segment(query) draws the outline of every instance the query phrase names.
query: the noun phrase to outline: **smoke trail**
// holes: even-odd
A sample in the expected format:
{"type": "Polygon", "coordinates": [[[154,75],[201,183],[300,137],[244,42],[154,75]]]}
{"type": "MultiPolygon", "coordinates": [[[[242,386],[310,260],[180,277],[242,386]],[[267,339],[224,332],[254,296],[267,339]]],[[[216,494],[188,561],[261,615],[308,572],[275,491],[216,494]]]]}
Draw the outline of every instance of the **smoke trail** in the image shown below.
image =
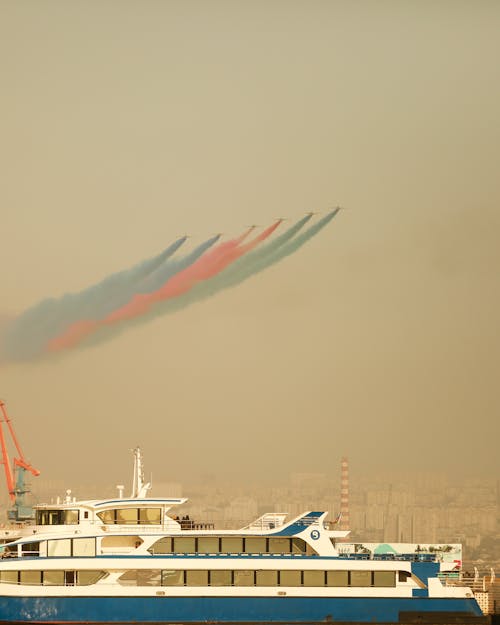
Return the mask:
{"type": "Polygon", "coordinates": [[[155,285],[162,285],[177,273],[181,272],[195,262],[211,247],[217,242],[221,235],[217,234],[199,245],[190,253],[184,257],[161,265],[141,281],[131,284],[129,289],[120,293],[119,297],[110,297],[99,310],[95,311],[91,318],[85,318],[70,325],[63,333],[48,341],[47,348],[50,352],[74,346],[100,325],[101,321],[116,310],[120,309],[133,299],[135,295],[143,293],[147,294],[155,290],[155,285]]]}
{"type": "MultiPolygon", "coordinates": [[[[43,351],[57,351],[83,343],[85,347],[101,342],[138,323],[143,323],[158,316],[175,312],[226,289],[236,285],[294,253],[330,222],[338,212],[337,208],[305,231],[299,232],[312,217],[308,214],[279,236],[265,243],[280,224],[279,220],[249,242],[244,242],[254,228],[249,229],[238,238],[220,244],[209,250],[221,235],[213,237],[199,246],[190,254],[178,260],[169,260],[167,250],[127,271],[111,276],[128,274],[133,282],[129,282],[126,289],[110,289],[110,298],[96,299],[98,306],[80,310],[79,322],[70,325],[70,331],[59,333],[46,349],[51,336],[46,330],[57,325],[52,318],[57,309],[69,300],[90,292],[107,281],[102,282],[78,294],[67,295],[57,300],[45,300],[5,326],[7,338],[3,355],[4,360],[20,360],[42,355],[43,351]],[[45,324],[39,323],[29,336],[29,323],[25,335],[19,335],[19,319],[29,320],[30,316],[37,322],[41,317],[45,324]],[[93,317],[82,320],[82,310],[94,313],[93,317]],[[122,297],[127,296],[129,301],[124,305],[122,297]],[[11,329],[18,323],[17,334],[11,329]],[[131,291],[135,295],[130,299],[131,291]]],[[[185,238],[172,244],[180,246],[185,238]]],[[[0,362],[2,358],[1,339],[0,335],[0,362]]]]}
{"type": "Polygon", "coordinates": [[[49,342],[47,349],[52,352],[76,346],[81,341],[100,326],[115,325],[145,314],[157,303],[168,299],[175,298],[189,291],[195,284],[209,279],[218,273],[241,256],[251,251],[274,232],[282,220],[278,220],[249,243],[242,244],[254,227],[250,228],[238,238],[223,243],[204,255],[197,261],[182,271],[177,273],[159,289],[152,293],[143,293],[135,295],[131,302],[108,315],[100,321],[82,322],[73,328],[71,334],[67,333],[49,342]]]}
{"type": "MultiPolygon", "coordinates": [[[[275,248],[271,248],[271,253],[254,258],[251,263],[241,265],[237,271],[232,271],[232,266],[225,271],[209,280],[198,285],[188,293],[175,299],[166,302],[154,309],[152,317],[169,314],[180,310],[192,304],[200,301],[228,288],[233,287],[277,263],[298,250],[330,223],[339,212],[340,208],[336,208],[321,219],[315,224],[309,227],[306,231],[287,242],[287,238],[284,239],[285,243],[275,248]]],[[[293,237],[311,217],[307,216],[291,227],[293,237]]],[[[283,235],[289,235],[291,231],[287,231],[283,235]]],[[[269,244],[271,247],[277,240],[269,244]]]]}
{"type": "Polygon", "coordinates": [[[43,351],[45,345],[48,340],[85,315],[92,314],[93,309],[103,305],[108,297],[118,297],[132,285],[141,280],[164,263],[174,254],[185,241],[187,237],[181,237],[160,253],[129,268],[108,276],[99,282],[79,292],[66,294],[59,298],[50,298],[43,301],[30,308],[16,318],[9,327],[4,342],[5,353],[13,360],[21,360],[34,357],[43,351]]]}

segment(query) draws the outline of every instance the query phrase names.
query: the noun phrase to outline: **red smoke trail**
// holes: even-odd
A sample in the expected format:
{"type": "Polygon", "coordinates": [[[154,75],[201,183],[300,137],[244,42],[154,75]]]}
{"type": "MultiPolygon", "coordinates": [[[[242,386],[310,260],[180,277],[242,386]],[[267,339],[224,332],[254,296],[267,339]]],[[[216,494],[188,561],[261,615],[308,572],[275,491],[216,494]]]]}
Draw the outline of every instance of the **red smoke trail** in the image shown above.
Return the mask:
{"type": "Polygon", "coordinates": [[[220,272],[229,264],[252,249],[271,235],[281,222],[281,219],[271,226],[249,243],[241,245],[253,229],[249,228],[243,235],[236,239],[221,244],[206,254],[192,265],[169,279],[165,285],[153,293],[136,295],[128,305],[110,314],[102,323],[109,324],[135,317],[148,311],[154,303],[173,298],[186,293],[198,282],[206,280],[220,272]]]}
{"type": "Polygon", "coordinates": [[[234,247],[238,246],[250,233],[250,228],[239,237],[220,244],[205,254],[193,264],[169,279],[165,285],[152,293],[136,294],[127,304],[108,314],[104,319],[96,320],[83,320],[72,325],[64,334],[49,341],[47,348],[49,352],[54,352],[69,348],[74,347],[92,332],[101,326],[115,323],[136,317],[148,311],[152,304],[162,298],[157,295],[172,282],[177,283],[179,278],[190,275],[192,269],[210,263],[214,263],[222,256],[234,247]]]}
{"type": "Polygon", "coordinates": [[[114,311],[102,320],[84,320],[74,324],[65,334],[50,341],[47,347],[50,352],[58,351],[76,346],[84,338],[99,327],[105,325],[112,325],[136,317],[145,313],[157,302],[176,297],[186,293],[197,283],[208,279],[219,273],[230,264],[253,249],[270,236],[280,224],[282,220],[278,220],[250,242],[242,245],[243,242],[255,228],[250,228],[238,238],[223,243],[205,254],[192,265],[172,277],[159,289],[151,293],[135,295],[129,303],[114,311]]]}

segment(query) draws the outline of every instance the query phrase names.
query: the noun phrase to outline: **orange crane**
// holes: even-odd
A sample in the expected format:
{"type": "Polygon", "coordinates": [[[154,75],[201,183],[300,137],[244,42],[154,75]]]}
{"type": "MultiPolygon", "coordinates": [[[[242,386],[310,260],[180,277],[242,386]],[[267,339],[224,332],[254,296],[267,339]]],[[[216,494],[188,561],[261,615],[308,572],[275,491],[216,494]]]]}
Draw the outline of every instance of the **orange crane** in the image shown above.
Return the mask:
{"type": "Polygon", "coordinates": [[[25,475],[28,470],[35,477],[40,475],[40,471],[33,467],[25,458],[14,430],[12,422],[9,417],[4,402],[0,399],[0,447],[1,457],[0,462],[4,467],[8,491],[12,506],[8,513],[9,520],[17,522],[27,521],[33,519],[33,509],[25,505],[25,496],[30,493],[25,482],[25,475]],[[4,433],[4,422],[7,427],[9,433],[18,455],[19,456],[14,458],[12,468],[9,459],[6,440],[4,433]]]}

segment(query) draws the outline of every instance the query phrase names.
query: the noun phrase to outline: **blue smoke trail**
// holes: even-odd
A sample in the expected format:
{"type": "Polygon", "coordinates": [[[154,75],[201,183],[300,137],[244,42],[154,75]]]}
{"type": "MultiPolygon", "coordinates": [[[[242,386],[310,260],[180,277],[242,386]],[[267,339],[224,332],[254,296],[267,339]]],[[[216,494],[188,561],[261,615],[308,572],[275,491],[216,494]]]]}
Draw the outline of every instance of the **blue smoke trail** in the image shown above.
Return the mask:
{"type": "Polygon", "coordinates": [[[92,315],[94,310],[105,305],[107,298],[116,297],[126,297],[132,287],[150,274],[166,263],[169,258],[182,246],[188,237],[184,236],[177,240],[159,254],[129,268],[108,276],[98,283],[87,288],[80,292],[66,294],[59,298],[48,298],[30,308],[16,318],[7,329],[4,341],[4,351],[11,360],[22,360],[32,358],[42,351],[44,346],[49,339],[58,334],[72,323],[80,319],[85,315],[92,315]]]}

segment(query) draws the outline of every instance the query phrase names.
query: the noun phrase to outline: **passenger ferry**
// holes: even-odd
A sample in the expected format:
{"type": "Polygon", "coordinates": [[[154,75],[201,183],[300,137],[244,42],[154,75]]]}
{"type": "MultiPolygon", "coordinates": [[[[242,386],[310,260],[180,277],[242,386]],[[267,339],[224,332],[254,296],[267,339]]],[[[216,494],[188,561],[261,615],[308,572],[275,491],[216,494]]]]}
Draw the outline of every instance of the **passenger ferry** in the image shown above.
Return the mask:
{"type": "Polygon", "coordinates": [[[22,535],[4,546],[0,563],[0,623],[279,623],[360,622],[403,623],[418,618],[419,622],[480,622],[482,613],[469,587],[443,585],[439,576],[453,568],[453,563],[439,562],[435,554],[415,554],[397,559],[365,554],[342,554],[335,545],[349,534],[326,522],[326,512],[310,511],[287,522],[286,514],[268,513],[240,530],[217,531],[213,526],[178,518],[175,509],[187,499],[147,497],[149,484],[144,483],[140,450],[136,448],[132,497],[123,498],[123,486],[117,499],[77,501],[68,494],[62,503],[36,505],[36,524],[19,530],[22,535]]]}

